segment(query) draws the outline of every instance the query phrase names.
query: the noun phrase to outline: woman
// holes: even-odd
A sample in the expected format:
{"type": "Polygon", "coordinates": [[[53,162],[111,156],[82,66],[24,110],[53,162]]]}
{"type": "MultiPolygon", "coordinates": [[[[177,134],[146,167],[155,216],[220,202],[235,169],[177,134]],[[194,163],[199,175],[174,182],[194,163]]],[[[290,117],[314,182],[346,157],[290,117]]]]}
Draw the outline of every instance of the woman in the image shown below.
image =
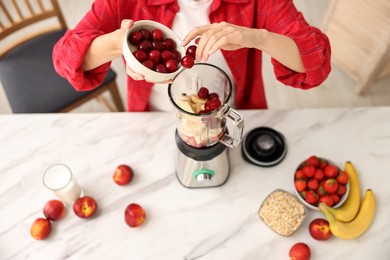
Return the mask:
{"type": "MultiPolygon", "coordinates": [[[[183,39],[183,45],[188,45],[194,38],[201,36],[196,53],[197,61],[213,63],[228,73],[234,83],[235,107],[239,109],[258,109],[267,108],[262,76],[262,52],[270,54],[276,78],[284,84],[296,88],[307,89],[320,85],[327,77],[330,72],[330,45],[327,37],[318,29],[309,25],[293,4],[292,0],[225,0],[132,0],[96,0],[91,9],[74,29],[68,31],[55,46],[53,52],[54,66],[58,73],[67,79],[79,91],[92,89],[100,84],[110,66],[112,60],[122,55],[122,42],[125,31],[133,25],[133,21],[142,20],[153,20],[168,26],[183,39]]],[[[164,110],[168,102],[166,84],[161,85],[143,81],[143,76],[135,73],[126,65],[128,77],[128,111],[164,110]]]]}

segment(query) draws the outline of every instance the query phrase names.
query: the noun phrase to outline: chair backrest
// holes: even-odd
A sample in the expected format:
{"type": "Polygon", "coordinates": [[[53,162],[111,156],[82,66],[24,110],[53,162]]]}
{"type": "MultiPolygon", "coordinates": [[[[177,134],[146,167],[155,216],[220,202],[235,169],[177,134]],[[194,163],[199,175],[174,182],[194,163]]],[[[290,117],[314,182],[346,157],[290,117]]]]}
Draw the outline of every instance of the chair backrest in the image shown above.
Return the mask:
{"type": "Polygon", "coordinates": [[[62,29],[66,29],[67,27],[59,6],[57,0],[0,0],[0,40],[2,44],[0,47],[0,58],[8,52],[23,43],[38,36],[51,31],[62,29]],[[45,19],[49,23],[42,23],[45,19]],[[54,23],[48,20],[53,20],[54,17],[54,23]]]}

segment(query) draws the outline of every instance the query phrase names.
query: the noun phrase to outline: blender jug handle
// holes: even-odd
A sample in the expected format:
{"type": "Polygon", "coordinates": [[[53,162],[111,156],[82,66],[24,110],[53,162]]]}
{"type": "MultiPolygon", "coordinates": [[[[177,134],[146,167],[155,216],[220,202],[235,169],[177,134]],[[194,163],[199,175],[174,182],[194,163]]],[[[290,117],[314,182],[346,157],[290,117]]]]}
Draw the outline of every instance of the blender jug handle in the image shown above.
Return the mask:
{"type": "Polygon", "coordinates": [[[233,122],[234,129],[232,135],[229,135],[226,131],[225,133],[220,140],[220,142],[227,146],[231,148],[238,146],[241,142],[243,133],[244,124],[244,120],[239,113],[235,110],[229,107],[228,108],[225,113],[225,117],[233,122]]]}

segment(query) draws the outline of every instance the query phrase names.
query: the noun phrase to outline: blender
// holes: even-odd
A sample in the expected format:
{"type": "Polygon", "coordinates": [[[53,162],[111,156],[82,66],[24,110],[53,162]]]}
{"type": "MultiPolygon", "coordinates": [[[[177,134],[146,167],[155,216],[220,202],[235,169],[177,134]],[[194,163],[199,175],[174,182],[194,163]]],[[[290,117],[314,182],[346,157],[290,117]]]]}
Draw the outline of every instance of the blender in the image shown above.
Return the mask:
{"type": "Polygon", "coordinates": [[[176,76],[168,87],[168,93],[172,104],[177,126],[175,133],[176,148],[175,155],[176,174],[179,181],[183,186],[190,188],[202,188],[219,186],[225,183],[229,177],[230,167],[228,148],[233,148],[239,145],[242,139],[244,121],[240,114],[228,105],[232,94],[232,85],[230,79],[224,71],[213,65],[205,63],[197,63],[190,69],[186,69],[182,71],[176,76]]]}

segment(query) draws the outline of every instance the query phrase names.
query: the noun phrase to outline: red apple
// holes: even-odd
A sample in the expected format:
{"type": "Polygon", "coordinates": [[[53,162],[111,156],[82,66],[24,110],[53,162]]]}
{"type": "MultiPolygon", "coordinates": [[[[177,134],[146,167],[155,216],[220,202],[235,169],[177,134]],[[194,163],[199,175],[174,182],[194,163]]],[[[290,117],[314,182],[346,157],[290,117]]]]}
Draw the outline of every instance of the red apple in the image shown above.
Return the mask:
{"type": "Polygon", "coordinates": [[[310,249],[305,243],[300,242],[295,244],[290,248],[289,255],[292,260],[310,260],[310,258],[311,254],[310,249]]]}
{"type": "Polygon", "coordinates": [[[57,200],[51,200],[47,202],[44,207],[43,212],[47,219],[54,221],[59,220],[64,214],[65,210],[64,205],[61,201],[57,200]]]}
{"type": "Polygon", "coordinates": [[[95,199],[89,196],[83,196],[85,197],[78,198],[73,205],[73,208],[74,212],[78,217],[83,218],[89,218],[93,216],[96,211],[97,207],[97,203],[96,203],[95,199]]]}
{"type": "Polygon", "coordinates": [[[133,228],[137,227],[144,223],[146,216],[145,212],[141,206],[135,203],[131,203],[126,207],[125,214],[125,221],[127,224],[128,225],[133,228]]]}
{"type": "Polygon", "coordinates": [[[330,229],[329,224],[327,220],[320,218],[316,218],[318,219],[314,219],[309,225],[309,231],[312,237],[317,240],[328,240],[331,236],[332,234],[330,229]]]}
{"type": "Polygon", "coordinates": [[[123,164],[124,165],[119,165],[116,169],[113,175],[113,179],[115,183],[116,183],[119,185],[125,185],[131,182],[133,178],[134,174],[134,173],[131,167],[123,164]]]}
{"type": "Polygon", "coordinates": [[[30,229],[30,233],[33,238],[37,240],[42,240],[46,238],[50,235],[51,231],[51,221],[45,218],[37,218],[33,223],[30,229]]]}

